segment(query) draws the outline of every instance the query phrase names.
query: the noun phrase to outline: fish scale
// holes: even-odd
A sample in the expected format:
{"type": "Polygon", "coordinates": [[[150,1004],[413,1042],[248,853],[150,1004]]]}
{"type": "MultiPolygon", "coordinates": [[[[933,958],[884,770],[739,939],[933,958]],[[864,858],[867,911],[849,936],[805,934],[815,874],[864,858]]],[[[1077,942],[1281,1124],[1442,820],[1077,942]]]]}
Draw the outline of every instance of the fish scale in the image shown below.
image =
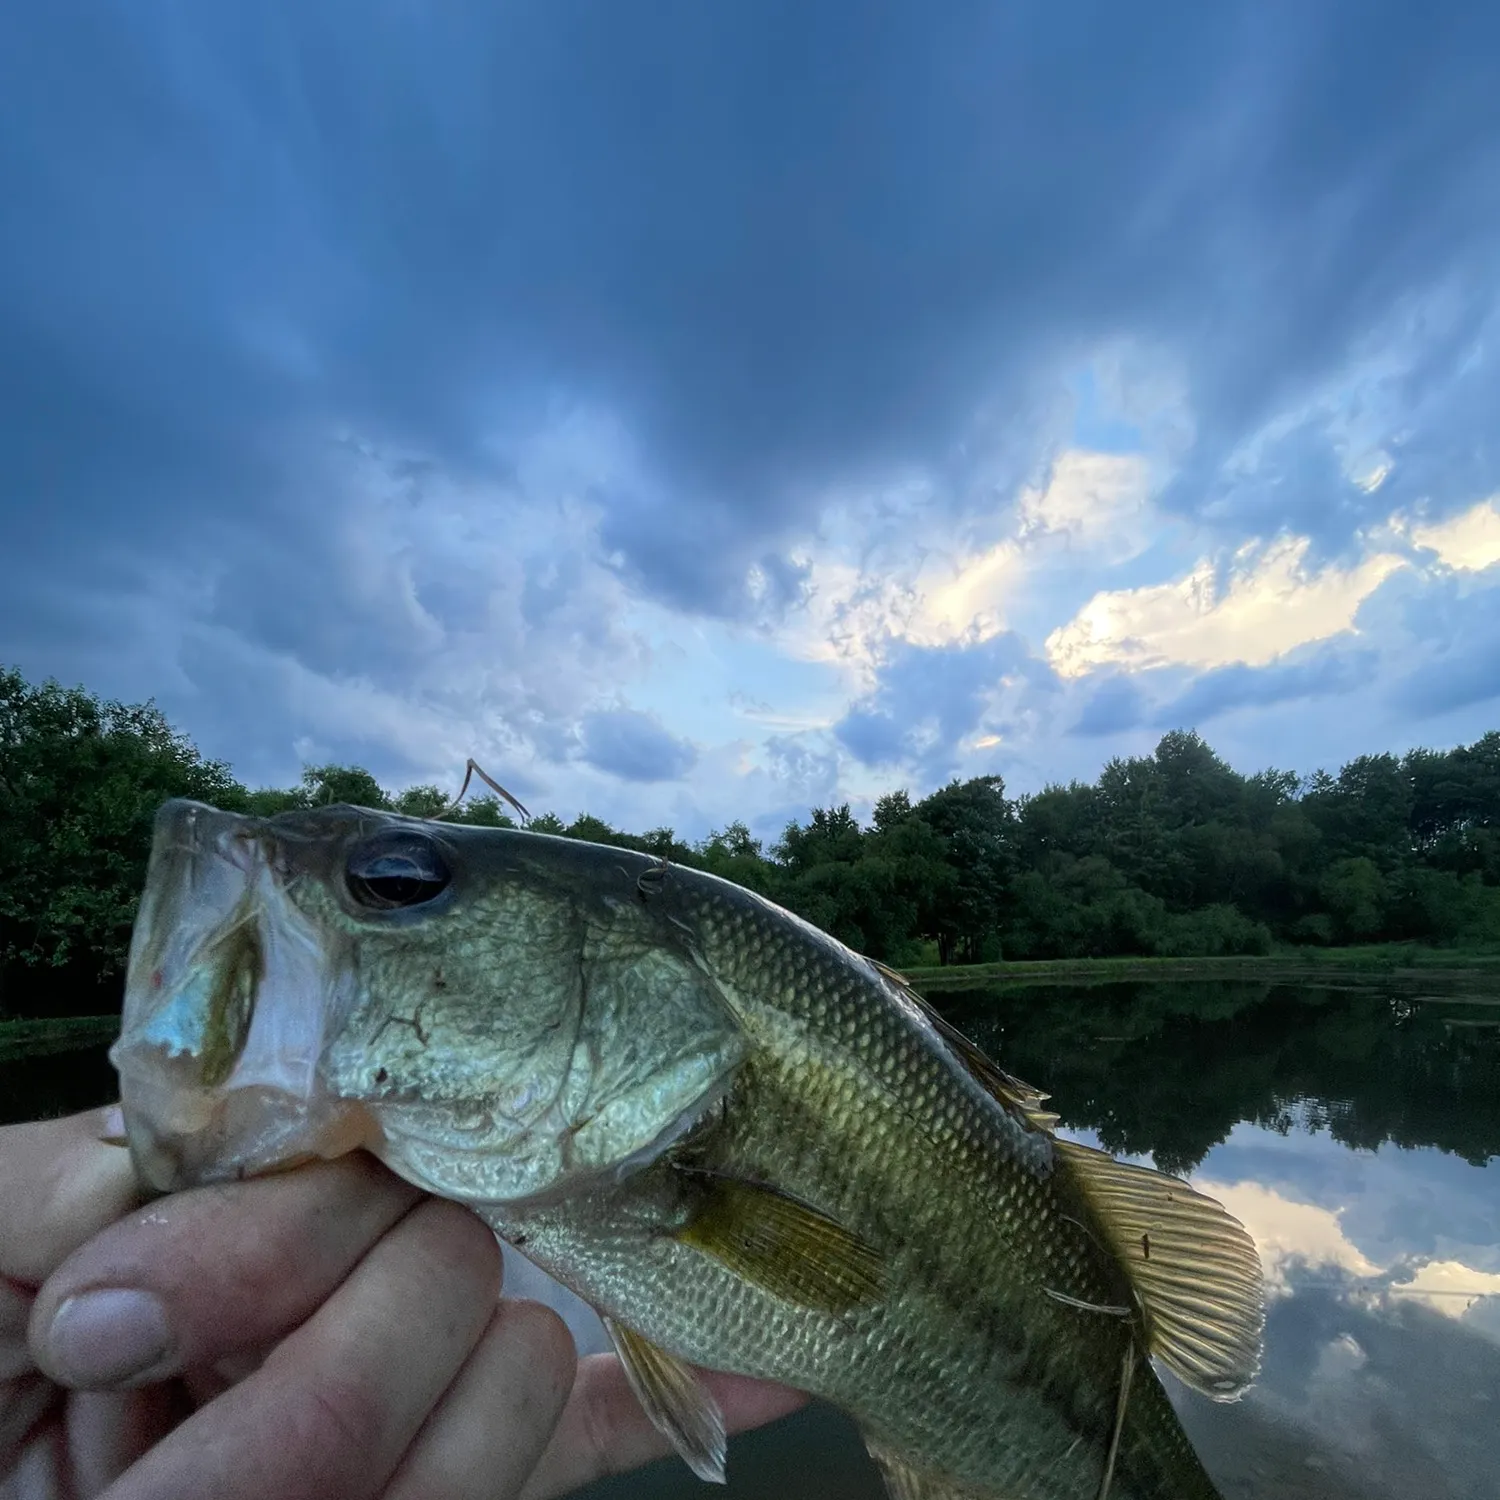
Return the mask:
{"type": "Polygon", "coordinates": [[[508,830],[457,828],[342,807],[257,821],[177,802],[161,812],[116,1058],[132,1149],[148,1183],[168,1189],[364,1145],[421,1187],[464,1203],[608,1318],[647,1409],[701,1473],[718,1473],[716,1413],[687,1368],[693,1364],[781,1381],[835,1403],[859,1423],[898,1500],[1100,1500],[1214,1500],[1215,1494],[1147,1358],[1148,1350],[1214,1395],[1243,1387],[1258,1351],[1260,1288],[1253,1247],[1222,1210],[1174,1182],[1056,1139],[1034,1091],[1001,1073],[893,977],[791,914],[730,883],[626,851],[508,830]],[[361,899],[405,859],[413,872],[384,908],[361,899]],[[214,1058],[196,1057],[194,1038],[211,1036],[214,1058]],[[256,1114],[277,1098],[273,1129],[256,1114]]]}

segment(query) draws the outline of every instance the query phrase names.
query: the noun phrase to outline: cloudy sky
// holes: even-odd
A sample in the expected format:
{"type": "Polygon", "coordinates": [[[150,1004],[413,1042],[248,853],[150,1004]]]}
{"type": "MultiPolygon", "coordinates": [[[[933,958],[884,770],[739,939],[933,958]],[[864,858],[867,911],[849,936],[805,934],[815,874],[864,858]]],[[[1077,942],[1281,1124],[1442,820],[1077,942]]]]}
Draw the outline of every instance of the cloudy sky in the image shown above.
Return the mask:
{"type": "Polygon", "coordinates": [[[327,0],[50,2],[8,8],[0,35],[0,660],[129,700],[149,697],[250,782],[290,782],[309,761],[359,760],[391,784],[454,779],[470,753],[536,806],[697,833],[741,815],[764,832],[813,804],[997,770],[1017,792],[1150,748],[1164,728],[1196,726],[1236,766],[1311,769],[1372,749],[1456,743],[1500,722],[1500,6],[1348,0],[941,4],[327,0]]]}

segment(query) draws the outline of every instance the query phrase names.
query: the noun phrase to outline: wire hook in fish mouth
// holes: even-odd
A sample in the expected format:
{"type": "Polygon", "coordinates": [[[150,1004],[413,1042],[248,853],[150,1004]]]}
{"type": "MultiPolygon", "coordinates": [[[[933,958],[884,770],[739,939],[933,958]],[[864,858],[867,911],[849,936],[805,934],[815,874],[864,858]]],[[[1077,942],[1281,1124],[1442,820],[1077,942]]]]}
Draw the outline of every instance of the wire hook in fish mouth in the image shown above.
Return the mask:
{"type": "Polygon", "coordinates": [[[451,816],[461,806],[472,779],[476,775],[492,790],[519,814],[523,827],[529,825],[532,816],[522,803],[490,776],[471,756],[466,762],[466,770],[460,790],[452,803],[434,816],[435,821],[451,816]]]}

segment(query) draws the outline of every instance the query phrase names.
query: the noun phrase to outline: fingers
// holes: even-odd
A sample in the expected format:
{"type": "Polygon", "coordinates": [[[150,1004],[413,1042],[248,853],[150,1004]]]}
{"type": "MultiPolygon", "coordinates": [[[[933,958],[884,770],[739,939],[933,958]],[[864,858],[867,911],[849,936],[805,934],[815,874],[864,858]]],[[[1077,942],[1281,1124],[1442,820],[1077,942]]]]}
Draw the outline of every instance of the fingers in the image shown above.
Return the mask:
{"type": "Polygon", "coordinates": [[[60,1429],[43,1421],[54,1409],[56,1392],[38,1373],[25,1336],[37,1286],[84,1241],[125,1212],[136,1200],[136,1185],[128,1153],[98,1140],[106,1125],[107,1110],[95,1110],[60,1120],[0,1128],[0,1469],[9,1473],[16,1464],[44,1473],[53,1461],[60,1429]]]}
{"type": "Polygon", "coordinates": [[[0,1127],[0,1204],[5,1204],[0,1223],[0,1275],[31,1287],[39,1285],[75,1249],[138,1202],[138,1191],[128,1152],[98,1139],[106,1125],[107,1110],[92,1110],[60,1120],[0,1127]]]}
{"type": "Polygon", "coordinates": [[[516,1495],[548,1441],[571,1388],[576,1360],[572,1337],[557,1314],[533,1301],[502,1301],[482,1339],[424,1427],[384,1495],[386,1500],[508,1500],[516,1495]]]}
{"type": "Polygon", "coordinates": [[[62,1264],[39,1291],[31,1315],[31,1346],[38,1365],[59,1382],[83,1389],[136,1385],[216,1364],[229,1355],[267,1347],[312,1314],[383,1234],[409,1210],[420,1194],[363,1153],[283,1174],[169,1195],[104,1230],[62,1264]]]}
{"type": "MultiPolygon", "coordinates": [[[[552,1500],[604,1476],[633,1469],[672,1452],[671,1446],[646,1417],[630,1387],[617,1357],[601,1354],[580,1361],[570,1399],[547,1447],[521,1494],[521,1500],[552,1500]]],[[[730,1434],[762,1425],[801,1407],[809,1400],[805,1395],[774,1384],[716,1372],[698,1371],[699,1377],[718,1400],[730,1434]]]]}
{"type": "Polygon", "coordinates": [[[470,1356],[494,1313],[501,1259],[492,1235],[469,1212],[450,1204],[427,1200],[386,1235],[307,1323],[285,1339],[255,1372],[174,1430],[107,1492],[109,1500],[291,1500],[355,1499],[380,1493],[424,1422],[470,1356]]]}

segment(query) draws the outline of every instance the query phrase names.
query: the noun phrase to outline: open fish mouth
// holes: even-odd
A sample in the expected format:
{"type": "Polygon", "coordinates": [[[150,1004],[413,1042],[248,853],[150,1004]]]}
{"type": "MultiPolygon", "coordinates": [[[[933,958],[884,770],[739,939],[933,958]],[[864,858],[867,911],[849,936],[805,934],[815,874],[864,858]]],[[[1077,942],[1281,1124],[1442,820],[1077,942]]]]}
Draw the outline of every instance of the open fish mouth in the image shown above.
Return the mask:
{"type": "Polygon", "coordinates": [[[348,981],[287,896],[287,874],[275,834],[265,822],[174,799],[158,813],[146,891],[132,944],[120,1036],[109,1054],[120,1076],[126,1134],[141,1182],[158,1192],[251,1175],[309,1157],[336,1155],[362,1144],[374,1126],[363,1108],[330,1097],[320,1070],[331,1003],[348,981]]]}

